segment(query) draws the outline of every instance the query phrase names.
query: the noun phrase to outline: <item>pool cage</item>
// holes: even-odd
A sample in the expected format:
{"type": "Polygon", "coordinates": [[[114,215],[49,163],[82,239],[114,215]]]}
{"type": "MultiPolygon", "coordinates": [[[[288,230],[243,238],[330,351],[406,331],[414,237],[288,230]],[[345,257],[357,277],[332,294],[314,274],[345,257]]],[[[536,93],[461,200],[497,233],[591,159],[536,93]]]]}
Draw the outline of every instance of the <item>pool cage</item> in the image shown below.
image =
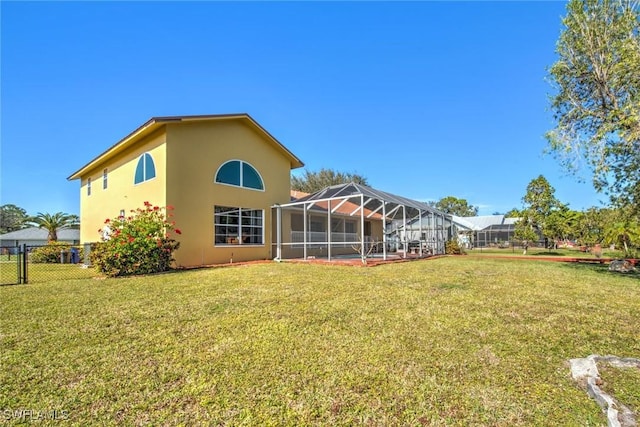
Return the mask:
{"type": "Polygon", "coordinates": [[[515,224],[495,224],[487,227],[474,233],[474,240],[473,245],[476,247],[508,247],[514,239],[515,228],[515,224]]]}
{"type": "Polygon", "coordinates": [[[273,246],[276,260],[291,259],[309,259],[320,258],[330,260],[342,258],[360,258],[364,264],[368,258],[379,258],[385,260],[396,258],[421,257],[445,253],[445,242],[452,236],[452,222],[449,216],[424,203],[354,183],[331,186],[286,204],[273,206],[274,213],[273,246]]]}

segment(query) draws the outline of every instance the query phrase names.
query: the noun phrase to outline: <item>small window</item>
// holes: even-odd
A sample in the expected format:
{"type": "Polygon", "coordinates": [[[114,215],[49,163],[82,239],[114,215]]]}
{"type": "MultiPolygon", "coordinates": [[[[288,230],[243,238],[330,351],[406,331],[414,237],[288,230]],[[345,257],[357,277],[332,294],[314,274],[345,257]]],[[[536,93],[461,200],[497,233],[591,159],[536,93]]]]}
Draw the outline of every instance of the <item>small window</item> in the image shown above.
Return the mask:
{"type": "Polygon", "coordinates": [[[145,153],[140,156],[137,165],[135,173],[134,184],[138,184],[155,178],[156,175],[154,162],[152,157],[149,153],[145,153]]]}
{"type": "Polygon", "coordinates": [[[236,186],[251,189],[260,190],[264,190],[264,184],[260,175],[253,166],[246,162],[238,160],[232,160],[223,164],[218,170],[215,177],[215,182],[218,183],[236,186]]]}
{"type": "Polygon", "coordinates": [[[91,178],[88,178],[87,181],[87,196],[90,196],[91,194],[91,178]]]}
{"type": "Polygon", "coordinates": [[[108,171],[109,170],[105,169],[103,171],[103,189],[107,189],[108,183],[108,171]]]}

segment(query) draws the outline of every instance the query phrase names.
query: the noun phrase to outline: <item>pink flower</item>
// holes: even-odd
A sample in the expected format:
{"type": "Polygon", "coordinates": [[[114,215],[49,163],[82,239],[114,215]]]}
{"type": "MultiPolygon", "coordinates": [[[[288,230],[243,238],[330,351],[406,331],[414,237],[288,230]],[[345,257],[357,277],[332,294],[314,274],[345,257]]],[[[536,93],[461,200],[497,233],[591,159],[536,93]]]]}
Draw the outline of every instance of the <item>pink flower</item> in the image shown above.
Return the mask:
{"type": "Polygon", "coordinates": [[[144,204],[144,206],[148,207],[152,206],[150,205],[152,204],[147,201],[145,201],[144,204]]]}
{"type": "Polygon", "coordinates": [[[181,230],[176,228],[174,231],[177,233],[175,234],[182,234],[181,230]]]}

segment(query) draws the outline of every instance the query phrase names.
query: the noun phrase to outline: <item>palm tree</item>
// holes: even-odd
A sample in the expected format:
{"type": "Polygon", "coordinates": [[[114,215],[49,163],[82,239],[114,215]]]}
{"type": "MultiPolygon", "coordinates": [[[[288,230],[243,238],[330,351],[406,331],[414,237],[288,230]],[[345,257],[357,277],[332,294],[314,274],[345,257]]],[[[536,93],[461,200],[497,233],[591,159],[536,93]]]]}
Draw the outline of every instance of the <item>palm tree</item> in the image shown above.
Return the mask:
{"type": "Polygon", "coordinates": [[[61,228],[65,228],[77,226],[79,224],[79,220],[78,216],[61,212],[58,212],[54,214],[42,213],[39,212],[36,216],[30,218],[29,222],[34,225],[47,230],[48,232],[48,239],[51,243],[57,241],[57,230],[61,228]]]}

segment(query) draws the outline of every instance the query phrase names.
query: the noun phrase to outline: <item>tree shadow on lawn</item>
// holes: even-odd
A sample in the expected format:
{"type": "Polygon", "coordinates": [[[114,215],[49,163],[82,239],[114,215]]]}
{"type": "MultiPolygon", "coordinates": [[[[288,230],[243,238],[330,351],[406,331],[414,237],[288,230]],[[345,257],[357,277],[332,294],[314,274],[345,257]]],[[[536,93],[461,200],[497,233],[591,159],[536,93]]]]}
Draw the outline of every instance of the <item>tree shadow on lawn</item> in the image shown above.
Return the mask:
{"type": "Polygon", "coordinates": [[[554,251],[544,251],[546,252],[541,252],[531,253],[532,256],[565,256],[568,254],[554,251]]]}
{"type": "Polygon", "coordinates": [[[623,277],[640,278],[640,269],[636,265],[636,270],[631,272],[625,272],[610,271],[608,264],[592,263],[561,263],[564,268],[572,269],[578,272],[590,271],[609,276],[614,277],[622,276],[623,277]]]}

